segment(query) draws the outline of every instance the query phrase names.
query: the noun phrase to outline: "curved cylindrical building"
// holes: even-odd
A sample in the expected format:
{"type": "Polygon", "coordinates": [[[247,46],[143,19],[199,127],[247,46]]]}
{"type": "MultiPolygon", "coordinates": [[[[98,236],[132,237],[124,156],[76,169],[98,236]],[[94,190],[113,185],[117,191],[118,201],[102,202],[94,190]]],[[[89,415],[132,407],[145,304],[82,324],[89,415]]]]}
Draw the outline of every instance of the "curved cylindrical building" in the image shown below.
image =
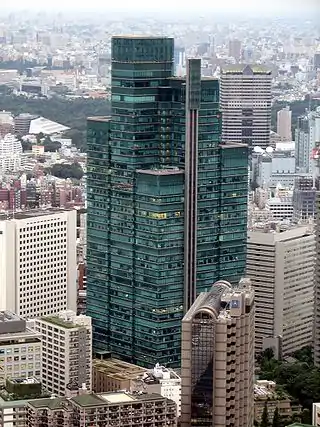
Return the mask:
{"type": "Polygon", "coordinates": [[[254,374],[254,295],[249,279],[243,279],[237,288],[232,288],[228,282],[222,281],[216,282],[208,293],[201,293],[183,319],[182,326],[182,364],[181,427],[187,427],[199,425],[204,426],[224,427],[228,426],[241,427],[252,427],[254,419],[254,401],[253,396],[254,374]]]}

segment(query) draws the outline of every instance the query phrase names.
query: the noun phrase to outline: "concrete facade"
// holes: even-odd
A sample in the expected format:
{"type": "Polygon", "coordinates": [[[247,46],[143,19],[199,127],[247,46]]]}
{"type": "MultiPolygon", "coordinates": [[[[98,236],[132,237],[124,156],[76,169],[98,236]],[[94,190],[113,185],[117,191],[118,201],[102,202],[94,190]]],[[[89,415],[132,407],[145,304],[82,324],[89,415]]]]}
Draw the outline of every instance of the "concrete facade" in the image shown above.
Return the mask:
{"type": "Polygon", "coordinates": [[[220,92],[220,103],[222,114],[222,138],[223,142],[232,141],[240,143],[245,143],[252,147],[258,146],[265,150],[270,144],[271,118],[271,84],[272,78],[270,70],[260,65],[249,65],[239,64],[232,66],[228,66],[222,70],[220,92]]]}
{"type": "Polygon", "coordinates": [[[292,140],[292,132],[291,128],[292,124],[292,112],[289,107],[286,107],[278,111],[277,116],[277,134],[279,135],[282,142],[291,142],[292,140]]]}
{"type": "Polygon", "coordinates": [[[74,397],[70,399],[63,398],[49,399],[39,399],[28,402],[27,407],[26,427],[49,427],[58,425],[65,427],[71,426],[78,427],[96,426],[100,425],[118,427],[122,427],[126,425],[133,427],[157,427],[161,426],[172,427],[176,427],[177,423],[175,403],[157,394],[142,395],[123,392],[117,393],[91,394],[85,394],[74,397]]]}
{"type": "Polygon", "coordinates": [[[78,390],[84,383],[87,390],[91,390],[92,384],[92,333],[91,318],[83,315],[77,316],[73,311],[65,311],[56,316],[49,316],[36,320],[36,329],[42,336],[43,353],[42,362],[42,382],[44,387],[48,392],[56,394],[60,396],[64,396],[67,390],[78,390]]]}
{"type": "Polygon", "coordinates": [[[243,279],[238,288],[232,288],[228,282],[220,281],[215,284],[209,292],[200,294],[182,321],[182,355],[181,384],[181,427],[187,427],[198,425],[213,425],[217,427],[224,427],[229,424],[238,427],[252,427],[254,420],[253,391],[254,379],[254,294],[248,279],[243,279]]]}
{"type": "Polygon", "coordinates": [[[18,377],[23,378],[34,377],[40,380],[41,374],[41,363],[42,353],[41,334],[37,333],[29,328],[25,320],[11,312],[5,311],[0,312],[0,386],[5,384],[6,379],[18,377]]]}
{"type": "Polygon", "coordinates": [[[9,219],[7,215],[0,216],[0,309],[12,311],[25,318],[34,318],[53,314],[63,310],[70,309],[76,311],[77,297],[76,280],[77,276],[76,253],[76,210],[70,210],[35,210],[15,214],[13,219],[9,219]]]}
{"type": "Polygon", "coordinates": [[[282,336],[282,355],[288,355],[303,347],[311,344],[312,338],[314,295],[315,237],[311,227],[303,226],[297,226],[290,229],[284,230],[279,229],[273,230],[267,228],[263,231],[249,231],[247,245],[247,264],[246,275],[251,278],[255,293],[255,349],[257,354],[269,346],[277,348],[278,339],[282,336]],[[274,345],[270,344],[274,341],[274,345]]]}

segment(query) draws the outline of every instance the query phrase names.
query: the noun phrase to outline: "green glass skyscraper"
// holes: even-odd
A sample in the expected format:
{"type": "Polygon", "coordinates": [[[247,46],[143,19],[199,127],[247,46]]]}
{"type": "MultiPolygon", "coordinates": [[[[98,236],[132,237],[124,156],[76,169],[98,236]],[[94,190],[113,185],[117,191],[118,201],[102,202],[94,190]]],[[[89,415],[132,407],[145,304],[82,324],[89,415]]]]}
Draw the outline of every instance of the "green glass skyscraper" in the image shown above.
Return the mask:
{"type": "Polygon", "coordinates": [[[183,313],[188,310],[199,292],[209,289],[216,280],[224,279],[237,283],[244,272],[247,217],[247,146],[239,144],[220,144],[221,128],[221,116],[219,110],[219,82],[215,79],[201,80],[201,65],[198,59],[188,60],[187,78],[173,77],[173,38],[113,37],[112,42],[112,113],[110,118],[88,118],[88,160],[87,185],[88,189],[87,312],[93,319],[95,351],[101,353],[109,352],[123,359],[148,367],[156,362],[178,367],[180,360],[180,326],[183,313]]]}

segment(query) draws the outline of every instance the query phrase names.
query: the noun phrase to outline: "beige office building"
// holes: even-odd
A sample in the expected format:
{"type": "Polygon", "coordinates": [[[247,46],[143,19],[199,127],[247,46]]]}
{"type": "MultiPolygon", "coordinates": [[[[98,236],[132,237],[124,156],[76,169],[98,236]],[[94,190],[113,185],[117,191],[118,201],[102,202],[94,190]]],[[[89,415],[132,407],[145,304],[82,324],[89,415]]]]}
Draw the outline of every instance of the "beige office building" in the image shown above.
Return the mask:
{"type": "Polygon", "coordinates": [[[59,396],[63,396],[69,392],[77,391],[84,385],[85,390],[91,390],[92,384],[92,332],[91,319],[89,316],[81,315],[77,316],[73,311],[65,311],[53,316],[48,316],[36,320],[36,331],[42,335],[42,370],[41,375],[43,386],[49,393],[53,393],[59,396]]]}
{"type": "Polygon", "coordinates": [[[259,146],[264,149],[270,145],[271,119],[271,105],[272,101],[271,90],[271,82],[272,80],[271,71],[265,67],[260,65],[250,65],[239,64],[227,66],[222,70],[220,81],[220,103],[222,114],[222,139],[224,142],[231,141],[241,143],[245,143],[251,146],[259,146]]]}
{"type": "Polygon", "coordinates": [[[216,282],[208,293],[201,293],[184,317],[182,323],[182,357],[181,380],[181,427],[187,427],[198,425],[211,425],[217,427],[225,427],[229,425],[236,427],[252,427],[254,420],[254,401],[253,397],[254,377],[254,294],[249,279],[243,279],[237,288],[232,288],[228,282],[222,281],[216,282]]]}
{"type": "Polygon", "coordinates": [[[266,225],[265,229],[248,231],[246,275],[251,278],[255,293],[255,349],[257,354],[267,347],[273,348],[276,356],[288,355],[299,349],[312,343],[314,295],[315,238],[312,228],[308,226],[296,226],[284,230],[279,228],[275,230],[266,225]]]}
{"type": "Polygon", "coordinates": [[[0,215],[0,309],[11,311],[22,317],[31,319],[56,313],[63,310],[70,309],[76,311],[77,299],[77,289],[76,280],[77,276],[76,253],[76,210],[63,210],[49,209],[47,210],[34,210],[16,213],[12,219],[5,215],[0,215]]]}

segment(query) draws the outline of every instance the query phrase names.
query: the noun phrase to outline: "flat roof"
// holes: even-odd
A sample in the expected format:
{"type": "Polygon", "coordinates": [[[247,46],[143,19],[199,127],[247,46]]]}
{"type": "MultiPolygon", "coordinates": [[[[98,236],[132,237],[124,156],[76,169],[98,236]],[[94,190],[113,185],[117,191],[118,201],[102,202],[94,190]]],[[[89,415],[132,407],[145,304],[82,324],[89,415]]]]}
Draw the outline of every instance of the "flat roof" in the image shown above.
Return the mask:
{"type": "Polygon", "coordinates": [[[23,320],[22,318],[13,312],[6,310],[2,311],[0,311],[0,322],[14,322],[23,320]]]}
{"type": "Polygon", "coordinates": [[[79,406],[84,407],[89,407],[93,406],[94,407],[99,406],[103,406],[106,404],[105,400],[100,397],[99,395],[95,394],[82,394],[84,395],[79,395],[72,398],[71,400],[79,406]]]}
{"type": "Polygon", "coordinates": [[[37,399],[29,401],[28,402],[29,405],[32,406],[37,409],[45,408],[56,409],[62,409],[64,403],[68,400],[65,398],[61,398],[55,397],[57,398],[49,398],[37,399]]]}
{"type": "Polygon", "coordinates": [[[109,122],[111,120],[111,116],[91,116],[87,118],[88,121],[105,122],[109,122]]]}
{"type": "Polygon", "coordinates": [[[171,175],[184,174],[184,170],[176,168],[171,168],[173,169],[145,169],[147,170],[140,169],[136,171],[136,172],[140,174],[144,174],[158,176],[171,175]]]}
{"type": "Polygon", "coordinates": [[[0,346],[9,339],[11,340],[20,339],[30,338],[34,339],[34,343],[41,342],[41,338],[42,336],[40,332],[37,332],[27,327],[24,331],[13,332],[3,333],[0,334],[0,346]]]}
{"type": "Polygon", "coordinates": [[[174,37],[159,36],[145,35],[133,34],[130,34],[126,35],[116,35],[112,36],[112,39],[116,38],[125,39],[163,39],[167,39],[172,40],[173,38],[174,37]]]}
{"type": "Polygon", "coordinates": [[[125,393],[115,393],[113,394],[104,394],[100,395],[100,397],[109,403],[116,403],[129,402],[135,400],[134,398],[129,395],[125,393]]]}
{"type": "Polygon", "coordinates": [[[21,212],[16,212],[13,214],[4,214],[0,213],[0,221],[10,220],[14,219],[18,219],[18,220],[31,218],[51,215],[68,211],[69,212],[74,210],[76,209],[70,208],[57,209],[55,208],[51,208],[43,210],[39,209],[34,209],[21,212]]]}
{"type": "Polygon", "coordinates": [[[115,358],[108,359],[103,359],[105,360],[95,359],[93,361],[93,369],[97,371],[102,374],[104,374],[109,377],[119,381],[124,380],[136,379],[138,375],[140,375],[148,371],[147,369],[115,358]]]}
{"type": "Polygon", "coordinates": [[[271,74],[272,72],[267,66],[260,64],[231,64],[233,65],[228,65],[224,67],[222,67],[222,72],[223,74],[236,73],[242,73],[247,70],[252,72],[254,74],[271,74]]]}
{"type": "Polygon", "coordinates": [[[231,142],[227,142],[220,144],[219,143],[219,147],[223,149],[234,148],[238,148],[242,147],[243,148],[247,148],[248,146],[249,145],[244,143],[240,143],[229,141],[231,142]]]}
{"type": "Polygon", "coordinates": [[[82,325],[75,325],[72,321],[67,321],[62,318],[61,317],[52,315],[53,316],[45,316],[40,319],[43,321],[49,323],[56,326],[65,328],[70,329],[76,328],[82,325]]]}

